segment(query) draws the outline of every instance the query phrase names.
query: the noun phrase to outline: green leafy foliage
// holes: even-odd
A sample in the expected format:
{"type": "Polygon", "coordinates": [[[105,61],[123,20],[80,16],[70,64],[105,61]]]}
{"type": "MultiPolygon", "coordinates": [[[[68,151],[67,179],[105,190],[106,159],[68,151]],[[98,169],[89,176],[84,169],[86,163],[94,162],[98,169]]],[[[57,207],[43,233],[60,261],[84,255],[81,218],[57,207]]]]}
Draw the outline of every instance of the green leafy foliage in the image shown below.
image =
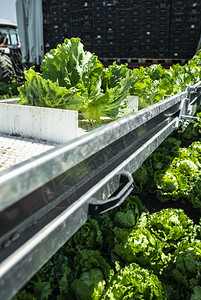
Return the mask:
{"type": "Polygon", "coordinates": [[[168,299],[168,297],[165,292],[160,281],[157,276],[150,271],[146,269],[142,268],[138,265],[134,263],[132,263],[127,266],[121,269],[115,274],[113,276],[109,282],[109,285],[106,291],[104,299],[125,299],[123,300],[130,299],[159,299],[163,300],[168,299]]]}
{"type": "MultiPolygon", "coordinates": [[[[197,226],[181,209],[167,208],[150,214],[136,195],[128,197],[121,206],[109,212],[95,218],[89,219],[58,253],[38,272],[14,298],[20,300],[50,299],[48,300],[79,299],[172,299],[177,300],[186,299],[195,300],[200,299],[201,287],[201,223],[197,226]]],[[[183,199],[187,200],[197,209],[201,210],[201,156],[200,125],[198,121],[193,128],[192,136],[190,131],[185,131],[183,137],[180,133],[181,141],[171,137],[165,140],[134,175],[135,192],[151,192],[154,198],[163,201],[183,199]],[[188,147],[180,148],[182,141],[191,141],[191,136],[194,142],[188,147]]],[[[164,70],[161,66],[152,66],[146,69],[141,68],[132,72],[132,84],[131,89],[133,93],[140,96],[142,107],[184,89],[186,84],[200,79],[201,51],[184,67],[177,65],[168,70],[164,70]]],[[[93,98],[85,76],[77,66],[76,57],[82,62],[84,57],[92,65],[97,67],[94,58],[90,61],[89,56],[84,56],[82,52],[83,48],[73,40],[73,45],[67,45],[72,52],[72,66],[67,61],[68,71],[65,80],[58,83],[60,79],[56,63],[55,67],[57,74],[54,78],[54,71],[50,69],[51,80],[29,70],[28,80],[38,80],[39,85],[46,87],[47,81],[51,89],[63,88],[68,91],[73,91],[83,99],[87,116],[91,104],[91,115],[98,119],[98,113],[93,105],[93,101],[86,103],[87,95],[93,98]],[[75,87],[71,85],[70,72],[71,68],[76,70],[73,74],[75,87]]],[[[117,100],[120,94],[124,95],[125,90],[121,89],[121,85],[129,85],[129,75],[126,70],[126,66],[119,66],[115,64],[101,73],[101,97],[109,97],[110,91],[117,100]]],[[[48,70],[54,62],[53,58],[58,62],[62,57],[62,49],[58,49],[59,55],[54,50],[51,54],[44,69],[48,70]]],[[[107,112],[107,104],[103,100],[105,109],[97,106],[104,114],[116,115],[115,103],[107,112]]],[[[94,77],[98,80],[99,67],[96,69],[94,77]]],[[[65,67],[61,66],[61,73],[65,75],[65,67]]],[[[41,101],[49,101],[42,92],[43,97],[41,101]]],[[[94,87],[94,96],[99,90],[94,87]]],[[[118,106],[122,105],[123,101],[118,100],[118,106]]],[[[20,90],[27,89],[31,87],[24,87],[20,90]]],[[[84,106],[80,107],[81,112],[84,106]]]]}
{"type": "Polygon", "coordinates": [[[79,110],[82,106],[84,102],[84,98],[80,94],[75,88],[68,89],[68,90],[64,87],[59,86],[57,81],[53,82],[49,80],[44,79],[40,73],[35,72],[32,68],[25,72],[25,79],[27,80],[25,85],[19,88],[20,92],[20,99],[19,104],[24,104],[33,106],[37,106],[57,108],[75,110],[79,110]]]}
{"type": "Polygon", "coordinates": [[[22,84],[23,83],[16,81],[18,80],[14,80],[10,83],[2,82],[0,82],[0,99],[6,99],[10,98],[19,97],[18,86],[19,88],[22,84]]]}
{"type": "Polygon", "coordinates": [[[129,196],[121,206],[94,219],[89,219],[86,223],[68,242],[31,280],[13,299],[17,300],[54,299],[60,300],[67,299],[72,300],[105,299],[191,299],[195,299],[200,293],[200,281],[201,225],[194,225],[193,221],[180,209],[164,209],[151,214],[146,210],[137,196],[129,196]]]}
{"type": "Polygon", "coordinates": [[[70,40],[65,39],[63,44],[59,44],[56,49],[51,50],[46,54],[41,66],[41,75],[32,69],[26,71],[25,76],[26,82],[19,90],[21,99],[20,104],[54,107],[75,110],[79,110],[86,119],[100,121],[100,117],[117,117],[121,102],[126,100],[131,83],[130,72],[126,66],[118,66],[117,63],[105,70],[102,64],[94,54],[84,50],[83,44],[81,43],[79,38],[71,38],[70,40]]]}
{"type": "Polygon", "coordinates": [[[178,64],[174,65],[168,69],[162,68],[161,64],[154,64],[146,68],[142,67],[132,70],[132,83],[129,94],[139,96],[139,110],[153,104],[166,98],[181,92],[185,90],[187,84],[193,85],[201,80],[201,49],[196,54],[186,65],[182,66],[178,64]]]}

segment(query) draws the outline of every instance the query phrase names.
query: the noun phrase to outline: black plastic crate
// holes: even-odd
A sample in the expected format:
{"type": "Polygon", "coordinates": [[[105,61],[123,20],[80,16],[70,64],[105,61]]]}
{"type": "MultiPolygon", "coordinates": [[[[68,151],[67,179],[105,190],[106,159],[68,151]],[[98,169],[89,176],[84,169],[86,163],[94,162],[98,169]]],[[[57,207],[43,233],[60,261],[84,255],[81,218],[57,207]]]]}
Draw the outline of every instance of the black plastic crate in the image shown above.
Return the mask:
{"type": "Polygon", "coordinates": [[[85,46],[89,45],[93,45],[94,42],[93,37],[92,35],[87,34],[83,36],[82,39],[85,46]]]}
{"type": "Polygon", "coordinates": [[[186,16],[186,20],[187,22],[196,23],[200,25],[201,23],[200,19],[201,21],[201,14],[195,14],[187,13],[186,16]]]}
{"type": "Polygon", "coordinates": [[[116,40],[105,40],[105,45],[107,46],[111,46],[116,47],[116,40]]]}
{"type": "Polygon", "coordinates": [[[171,47],[169,53],[170,58],[181,59],[186,58],[183,50],[171,50],[171,47]]]}
{"type": "Polygon", "coordinates": [[[170,16],[165,14],[163,15],[164,14],[158,15],[157,13],[156,17],[155,21],[156,19],[156,23],[169,23],[170,21],[170,16]]]}
{"type": "Polygon", "coordinates": [[[121,52],[119,53],[123,52],[131,50],[130,49],[130,44],[121,44],[117,45],[117,48],[118,52],[121,52]]]}
{"type": "Polygon", "coordinates": [[[42,4],[43,16],[51,14],[50,13],[50,7],[48,3],[44,1],[42,4]]]}
{"type": "Polygon", "coordinates": [[[142,0],[129,0],[129,7],[135,7],[138,6],[136,7],[141,6],[143,5],[142,0]]]}
{"type": "MultiPolygon", "coordinates": [[[[68,0],[61,0],[60,1],[59,0],[60,6],[69,7],[70,9],[70,1],[68,0]]],[[[58,2],[58,1],[57,0],[57,2],[58,2]]]]}
{"type": "Polygon", "coordinates": [[[115,4],[115,6],[111,5],[112,6],[106,6],[105,4],[104,8],[105,14],[116,14],[117,12],[117,8],[115,4]]]}
{"type": "Polygon", "coordinates": [[[171,40],[172,37],[176,37],[185,36],[185,28],[180,27],[179,29],[174,28],[173,30],[170,30],[170,34],[169,35],[171,40]]]}
{"type": "MultiPolygon", "coordinates": [[[[155,57],[153,58],[161,59],[161,62],[164,58],[165,59],[169,58],[169,51],[168,50],[164,50],[160,51],[155,50],[154,55],[155,53],[155,57]]],[[[157,62],[160,63],[160,61],[157,62]]]]}
{"type": "Polygon", "coordinates": [[[130,52],[129,50],[130,54],[130,58],[141,58],[141,53],[142,51],[140,47],[140,49],[136,49],[131,47],[130,52]]]}
{"type": "Polygon", "coordinates": [[[50,8],[50,20],[51,24],[52,22],[56,23],[54,22],[60,22],[60,12],[59,7],[55,8],[57,7],[53,8],[50,8]]]}
{"type": "Polygon", "coordinates": [[[161,47],[161,45],[166,46],[166,48],[169,44],[169,37],[156,37],[155,40],[155,45],[161,47]]]}
{"type": "Polygon", "coordinates": [[[118,9],[125,9],[129,7],[129,0],[118,0],[118,1],[116,5],[118,9]]]}
{"type": "Polygon", "coordinates": [[[104,13],[102,12],[92,12],[92,17],[93,19],[97,19],[104,20],[104,13]]]}
{"type": "Polygon", "coordinates": [[[87,22],[91,23],[92,19],[92,15],[88,14],[82,14],[82,21],[83,23],[87,22]]]}
{"type": "Polygon", "coordinates": [[[123,38],[118,37],[117,42],[118,45],[124,45],[128,43],[128,38],[125,37],[123,38]]]}
{"type": "Polygon", "coordinates": [[[121,24],[128,24],[129,22],[129,18],[127,17],[128,18],[124,17],[117,17],[118,23],[121,24]]]}
{"type": "Polygon", "coordinates": [[[184,52],[184,58],[192,58],[196,53],[196,49],[185,49],[184,52]]]}
{"type": "Polygon", "coordinates": [[[161,0],[156,0],[156,9],[160,9],[158,10],[163,9],[165,10],[170,9],[171,4],[171,0],[163,0],[159,1],[161,0]]]}
{"type": "Polygon", "coordinates": [[[75,37],[80,37],[82,34],[82,28],[80,27],[72,26],[71,33],[72,31],[72,36],[75,37]]]}
{"type": "Polygon", "coordinates": [[[85,33],[93,33],[93,29],[92,25],[88,22],[84,22],[86,23],[82,24],[82,32],[85,33]]]}
{"type": "Polygon", "coordinates": [[[128,39],[129,43],[131,46],[132,47],[136,47],[137,48],[141,47],[142,43],[142,38],[138,36],[138,38],[134,38],[130,37],[128,39]]]}
{"type": "Polygon", "coordinates": [[[87,8],[91,8],[92,6],[92,1],[90,0],[82,0],[81,3],[81,7],[87,8]]]}
{"type": "Polygon", "coordinates": [[[185,22],[171,22],[170,25],[170,29],[173,33],[174,31],[177,32],[181,32],[185,30],[186,24],[185,22]]]}
{"type": "Polygon", "coordinates": [[[172,4],[172,6],[173,8],[178,7],[185,7],[186,6],[186,2],[188,1],[184,0],[171,0],[172,4]]]}
{"type": "Polygon", "coordinates": [[[105,36],[103,35],[98,35],[94,37],[94,45],[99,45],[99,46],[104,44],[105,42],[105,36]]]}
{"type": "Polygon", "coordinates": [[[116,7],[117,5],[117,0],[103,0],[103,5],[105,5],[107,7],[116,7]]]}
{"type": "Polygon", "coordinates": [[[187,28],[185,32],[185,35],[187,39],[191,37],[193,37],[197,39],[197,41],[200,37],[200,31],[199,30],[195,30],[190,28],[189,29],[187,28]]]}
{"type": "Polygon", "coordinates": [[[156,7],[156,1],[154,0],[142,0],[141,2],[143,5],[143,7],[148,8],[156,7]]]}
{"type": "Polygon", "coordinates": [[[115,36],[117,35],[119,38],[128,38],[128,32],[126,32],[118,31],[116,35],[115,36]]]}
{"type": "Polygon", "coordinates": [[[174,44],[182,46],[183,44],[184,46],[185,38],[184,36],[179,36],[177,37],[171,37],[170,43],[172,44],[170,45],[174,45],[174,44]]]}
{"type": "Polygon", "coordinates": [[[154,50],[148,49],[142,49],[141,53],[141,57],[144,58],[155,58],[155,55],[154,50]]]}
{"type": "Polygon", "coordinates": [[[105,34],[105,39],[108,40],[106,39],[111,40],[117,39],[116,38],[117,34],[116,30],[115,32],[106,31],[105,34]]]}
{"type": "Polygon", "coordinates": [[[156,7],[151,6],[149,7],[144,6],[142,12],[143,16],[152,16],[152,18],[154,18],[156,14],[156,7]]]}
{"type": "Polygon", "coordinates": [[[188,0],[187,2],[187,6],[190,7],[200,7],[201,5],[201,4],[200,0],[188,0]]]}
{"type": "Polygon", "coordinates": [[[142,16],[138,15],[136,16],[132,16],[134,17],[129,16],[129,23],[135,25],[133,24],[137,25],[136,24],[139,26],[140,25],[141,27],[142,23],[142,19],[143,20],[142,16]]]}
{"type": "Polygon", "coordinates": [[[105,45],[104,44],[100,45],[98,45],[94,44],[94,53],[97,55],[99,55],[103,57],[105,56],[105,45]]]}
{"type": "Polygon", "coordinates": [[[139,17],[142,16],[142,7],[141,5],[139,9],[131,9],[127,12],[126,16],[127,14],[127,18],[129,15],[130,20],[131,19],[135,17],[139,17]]]}
{"type": "Polygon", "coordinates": [[[108,58],[117,58],[118,56],[118,51],[116,47],[110,46],[106,46],[105,49],[105,57],[108,58]]]}
{"type": "Polygon", "coordinates": [[[49,7],[58,7],[60,5],[59,1],[55,0],[48,0],[48,3],[49,7]]]}
{"type": "Polygon", "coordinates": [[[186,14],[180,14],[178,15],[172,15],[171,18],[171,23],[184,23],[186,20],[186,14]]]}
{"type": "Polygon", "coordinates": [[[105,27],[108,28],[116,28],[117,26],[117,21],[113,19],[109,20],[105,20],[105,27]]]}
{"type": "Polygon", "coordinates": [[[165,30],[156,30],[155,33],[156,38],[169,38],[169,33],[170,35],[169,29],[165,30]]]}
{"type": "Polygon", "coordinates": [[[117,30],[123,32],[121,31],[126,32],[128,31],[128,24],[123,24],[119,23],[117,26],[117,30]]]}
{"type": "Polygon", "coordinates": [[[83,21],[82,20],[82,16],[80,10],[79,12],[73,11],[71,9],[70,15],[70,19],[72,23],[75,23],[83,21]]]}
{"type": "Polygon", "coordinates": [[[93,23],[94,28],[103,26],[104,25],[105,27],[105,23],[103,19],[96,19],[96,18],[92,20],[92,25],[93,23]]]}
{"type": "MultiPolygon", "coordinates": [[[[118,58],[123,59],[125,59],[125,63],[127,63],[127,59],[130,58],[131,58],[131,54],[130,51],[125,51],[127,50],[123,51],[120,52],[119,50],[117,57],[118,55],[118,58]]],[[[122,60],[121,62],[123,63],[122,60]]]]}
{"type": "Polygon", "coordinates": [[[130,10],[126,9],[119,9],[116,11],[116,15],[118,19],[127,19],[128,17],[129,12],[130,14],[130,10]]]}
{"type": "Polygon", "coordinates": [[[103,24],[97,26],[93,26],[93,31],[94,35],[103,34],[106,32],[105,27],[105,25],[103,24]]]}
{"type": "Polygon", "coordinates": [[[184,43],[180,44],[176,44],[171,41],[173,40],[170,40],[170,51],[179,52],[183,51],[184,47],[184,43]]]}
{"type": "Polygon", "coordinates": [[[92,18],[92,9],[90,8],[82,8],[80,9],[80,13],[81,15],[83,20],[91,20],[92,18]]]}
{"type": "Polygon", "coordinates": [[[141,31],[129,31],[128,34],[131,39],[138,39],[142,36],[141,31]]]}
{"type": "Polygon", "coordinates": [[[103,13],[105,10],[104,5],[103,7],[103,3],[99,4],[99,3],[95,5],[93,2],[92,8],[93,12],[96,12],[94,13],[99,12],[103,13]]]}
{"type": "Polygon", "coordinates": [[[168,22],[166,23],[156,23],[155,26],[156,30],[156,34],[159,32],[168,31],[169,33],[169,29],[170,23],[168,22]]]}
{"type": "Polygon", "coordinates": [[[135,42],[137,43],[132,43],[132,40],[130,43],[130,50],[131,48],[133,52],[137,52],[141,51],[142,47],[141,41],[140,43],[135,42]]]}
{"type": "Polygon", "coordinates": [[[78,0],[74,1],[71,1],[70,5],[72,10],[80,10],[82,3],[82,1],[78,0]]]}
{"type": "Polygon", "coordinates": [[[152,28],[152,30],[142,30],[141,35],[145,38],[149,38],[149,39],[154,37],[155,35],[155,28],[152,28]]]}
{"type": "Polygon", "coordinates": [[[61,29],[60,27],[61,31],[62,35],[64,33],[69,33],[71,30],[71,24],[67,23],[69,22],[64,22],[63,24],[62,22],[61,29]]]}
{"type": "Polygon", "coordinates": [[[134,33],[135,36],[137,33],[138,37],[140,33],[141,35],[142,28],[142,24],[134,24],[134,25],[130,23],[128,30],[129,33],[135,32],[134,33]]]}
{"type": "Polygon", "coordinates": [[[147,23],[155,22],[155,15],[151,16],[153,15],[143,15],[142,18],[143,22],[145,23],[149,22],[147,23]]]}
{"type": "Polygon", "coordinates": [[[162,9],[156,8],[156,20],[157,22],[157,18],[160,16],[166,16],[166,18],[169,18],[170,16],[170,8],[160,8],[162,9]]]}
{"type": "Polygon", "coordinates": [[[155,43],[155,39],[153,38],[146,38],[142,37],[141,40],[142,45],[143,47],[147,46],[152,45],[155,43]]]}
{"type": "Polygon", "coordinates": [[[60,7],[60,12],[61,20],[63,21],[64,20],[68,20],[70,22],[71,17],[70,10],[71,9],[60,7]]]}
{"type": "Polygon", "coordinates": [[[48,41],[47,42],[52,38],[52,33],[48,31],[44,31],[44,41],[48,41]]]}
{"type": "Polygon", "coordinates": [[[150,23],[146,22],[148,23],[143,23],[142,26],[143,31],[149,32],[155,30],[155,26],[156,28],[155,23],[150,23]]]}

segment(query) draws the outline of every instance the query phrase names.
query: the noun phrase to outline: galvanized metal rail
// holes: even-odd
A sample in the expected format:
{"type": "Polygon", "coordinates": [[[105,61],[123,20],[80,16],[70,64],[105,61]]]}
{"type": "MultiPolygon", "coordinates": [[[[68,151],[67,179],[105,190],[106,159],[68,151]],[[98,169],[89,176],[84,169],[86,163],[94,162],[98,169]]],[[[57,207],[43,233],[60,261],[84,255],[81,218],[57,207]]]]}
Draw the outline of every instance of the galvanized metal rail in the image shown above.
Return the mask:
{"type": "Polygon", "coordinates": [[[103,213],[121,204],[132,190],[132,175],[155,149],[176,129],[181,125],[187,126],[186,118],[192,118],[201,102],[201,82],[192,87],[187,87],[186,91],[128,116],[108,124],[70,142],[61,145],[38,156],[4,171],[0,175],[0,299],[8,299],[13,296],[62,245],[85,223],[89,216],[103,213]]]}

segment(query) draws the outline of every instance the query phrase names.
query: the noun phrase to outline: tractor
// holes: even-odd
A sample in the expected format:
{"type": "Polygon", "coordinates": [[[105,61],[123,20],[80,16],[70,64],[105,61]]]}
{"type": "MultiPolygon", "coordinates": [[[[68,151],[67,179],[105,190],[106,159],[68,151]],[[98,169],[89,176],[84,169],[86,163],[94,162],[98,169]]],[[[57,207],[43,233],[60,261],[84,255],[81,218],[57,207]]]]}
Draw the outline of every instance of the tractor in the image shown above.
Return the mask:
{"type": "Polygon", "coordinates": [[[22,58],[21,51],[18,34],[17,29],[17,25],[11,23],[10,21],[6,20],[0,19],[0,29],[1,35],[5,38],[5,43],[0,45],[0,81],[9,82],[11,82],[13,78],[23,79],[23,76],[24,66],[22,62],[22,58]]]}

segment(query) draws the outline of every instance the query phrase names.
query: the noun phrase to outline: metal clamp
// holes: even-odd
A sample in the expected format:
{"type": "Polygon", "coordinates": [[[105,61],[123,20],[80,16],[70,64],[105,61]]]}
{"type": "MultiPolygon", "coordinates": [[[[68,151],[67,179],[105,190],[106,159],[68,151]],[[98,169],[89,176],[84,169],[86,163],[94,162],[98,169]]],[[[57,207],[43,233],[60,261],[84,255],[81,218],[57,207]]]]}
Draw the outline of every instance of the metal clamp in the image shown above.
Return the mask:
{"type": "Polygon", "coordinates": [[[105,213],[106,212],[115,208],[116,207],[120,206],[123,202],[129,195],[133,189],[133,178],[131,174],[127,172],[123,173],[122,173],[120,177],[120,187],[118,188],[121,188],[121,184],[125,184],[121,190],[119,191],[117,195],[112,197],[105,201],[103,199],[102,201],[98,200],[94,200],[94,203],[89,203],[88,211],[88,215],[93,216],[105,213]]]}

